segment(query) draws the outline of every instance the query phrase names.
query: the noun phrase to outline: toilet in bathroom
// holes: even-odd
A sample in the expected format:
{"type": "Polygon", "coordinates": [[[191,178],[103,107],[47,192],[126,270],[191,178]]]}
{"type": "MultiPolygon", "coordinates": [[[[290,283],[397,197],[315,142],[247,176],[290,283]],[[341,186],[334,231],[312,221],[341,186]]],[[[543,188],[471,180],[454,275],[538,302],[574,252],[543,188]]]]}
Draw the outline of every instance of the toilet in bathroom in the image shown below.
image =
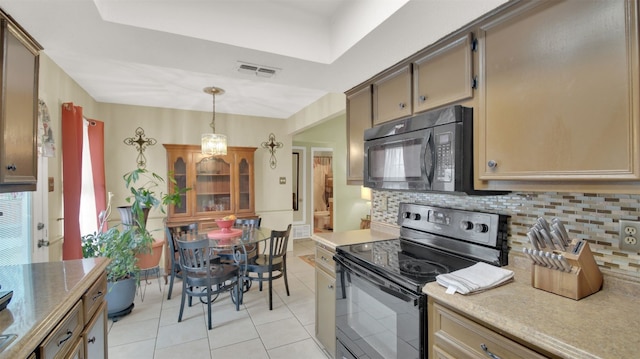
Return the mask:
{"type": "Polygon", "coordinates": [[[331,225],[330,222],[330,212],[328,211],[318,211],[314,212],[314,227],[317,228],[321,229],[325,229],[331,225]]]}

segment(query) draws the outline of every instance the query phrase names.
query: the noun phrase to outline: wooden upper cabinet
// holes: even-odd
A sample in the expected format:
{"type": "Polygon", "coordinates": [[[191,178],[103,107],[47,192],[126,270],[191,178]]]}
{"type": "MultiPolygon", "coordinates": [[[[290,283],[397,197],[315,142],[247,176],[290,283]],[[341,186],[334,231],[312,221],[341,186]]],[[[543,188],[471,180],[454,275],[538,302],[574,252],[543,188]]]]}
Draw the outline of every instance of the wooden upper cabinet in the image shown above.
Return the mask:
{"type": "Polygon", "coordinates": [[[448,104],[467,99],[473,96],[473,58],[472,53],[473,35],[469,33],[452,39],[441,47],[430,51],[424,56],[413,62],[414,89],[413,94],[413,112],[418,113],[448,104]]]}
{"type": "MultiPolygon", "coordinates": [[[[254,172],[254,157],[255,147],[228,147],[227,155],[217,156],[203,156],[199,145],[183,145],[163,144],[167,151],[167,169],[173,175],[179,188],[190,188],[183,197],[181,206],[168,206],[168,223],[211,222],[215,219],[235,213],[239,217],[250,217],[255,216],[254,172]]],[[[173,191],[170,185],[169,191],[173,191]]]]}
{"type": "Polygon", "coordinates": [[[373,82],[373,124],[374,126],[385,122],[409,116],[412,114],[412,81],[411,64],[405,64],[401,68],[392,70],[381,78],[373,82]]]}
{"type": "Polygon", "coordinates": [[[527,3],[499,16],[480,26],[479,38],[480,92],[478,137],[478,174],[480,180],[545,180],[549,181],[580,180],[600,181],[639,180],[638,149],[638,101],[638,30],[636,2],[620,0],[610,1],[589,1],[571,0],[562,2],[527,3]]]}
{"type": "Polygon", "coordinates": [[[363,185],[363,174],[364,168],[363,164],[364,158],[364,131],[372,126],[372,95],[371,86],[367,86],[352,93],[348,93],[346,97],[348,151],[347,156],[348,164],[347,185],[363,185]]]}
{"type": "Polygon", "coordinates": [[[5,14],[0,11],[0,86],[0,192],[35,190],[37,179],[37,145],[36,140],[38,108],[38,88],[39,54],[41,47],[5,14]]]}

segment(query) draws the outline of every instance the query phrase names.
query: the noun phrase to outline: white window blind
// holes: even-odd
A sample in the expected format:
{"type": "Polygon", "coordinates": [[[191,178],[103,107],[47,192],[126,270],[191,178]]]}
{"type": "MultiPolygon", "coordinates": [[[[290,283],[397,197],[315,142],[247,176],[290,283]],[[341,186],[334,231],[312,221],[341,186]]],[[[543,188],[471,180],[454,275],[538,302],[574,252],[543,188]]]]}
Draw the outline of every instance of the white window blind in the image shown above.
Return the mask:
{"type": "Polygon", "coordinates": [[[0,193],[0,265],[5,265],[29,263],[31,258],[30,254],[31,244],[31,192],[16,192],[14,193],[0,193]]]}

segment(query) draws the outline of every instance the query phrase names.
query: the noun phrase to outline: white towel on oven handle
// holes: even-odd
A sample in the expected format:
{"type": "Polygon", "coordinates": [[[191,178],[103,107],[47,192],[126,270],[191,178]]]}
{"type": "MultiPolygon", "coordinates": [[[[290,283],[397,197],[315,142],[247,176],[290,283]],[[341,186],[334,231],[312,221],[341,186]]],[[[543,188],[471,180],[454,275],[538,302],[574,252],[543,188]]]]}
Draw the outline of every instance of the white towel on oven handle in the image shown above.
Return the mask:
{"type": "Polygon", "coordinates": [[[452,294],[456,292],[463,294],[467,294],[492,288],[503,284],[513,279],[514,273],[513,271],[501,268],[482,262],[478,262],[472,266],[449,273],[436,276],[436,282],[447,288],[447,293],[452,294]]]}

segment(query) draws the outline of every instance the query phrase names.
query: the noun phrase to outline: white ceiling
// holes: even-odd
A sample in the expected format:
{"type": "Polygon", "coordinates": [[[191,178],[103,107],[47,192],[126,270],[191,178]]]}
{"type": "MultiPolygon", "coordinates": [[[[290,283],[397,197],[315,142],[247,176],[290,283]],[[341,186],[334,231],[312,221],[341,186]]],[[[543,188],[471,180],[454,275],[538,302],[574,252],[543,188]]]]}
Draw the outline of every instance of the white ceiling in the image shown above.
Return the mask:
{"type": "Polygon", "coordinates": [[[0,0],[0,7],[8,13],[42,45],[46,54],[98,102],[204,111],[212,111],[211,97],[201,90],[208,86],[222,87],[227,93],[216,98],[216,112],[279,118],[289,117],[329,92],[342,93],[501,4],[507,0],[0,0]],[[263,78],[237,71],[240,62],[278,69],[274,78],[263,78]]]}

